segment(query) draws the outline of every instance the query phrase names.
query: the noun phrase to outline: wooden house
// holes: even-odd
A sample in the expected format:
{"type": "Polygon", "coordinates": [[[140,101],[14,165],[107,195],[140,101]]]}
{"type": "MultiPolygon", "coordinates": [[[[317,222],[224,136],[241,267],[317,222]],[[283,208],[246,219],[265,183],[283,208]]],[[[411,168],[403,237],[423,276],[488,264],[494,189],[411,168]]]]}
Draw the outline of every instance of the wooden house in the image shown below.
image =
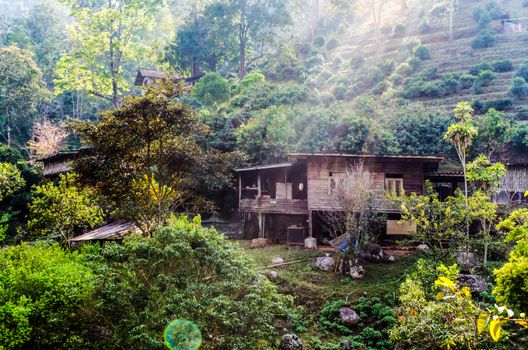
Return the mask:
{"type": "Polygon", "coordinates": [[[433,156],[358,155],[349,154],[290,153],[287,162],[236,169],[239,180],[239,211],[244,217],[244,231],[247,238],[265,238],[273,242],[285,241],[291,244],[304,244],[304,238],[313,237],[321,240],[323,235],[321,216],[324,212],[340,211],[332,192],[332,186],[353,162],[362,161],[365,169],[369,171],[376,196],[376,208],[379,212],[387,214],[386,234],[392,235],[404,234],[416,229],[413,225],[405,225],[400,222],[399,209],[384,198],[387,191],[411,193],[423,193],[426,178],[432,181],[434,185],[442,188],[445,196],[450,195],[463,180],[460,173],[446,173],[438,172],[439,164],[444,158],[433,156]]]}
{"type": "Polygon", "coordinates": [[[69,172],[70,168],[70,162],[78,158],[82,150],[75,150],[73,151],[65,151],[61,152],[45,157],[43,157],[37,160],[37,163],[43,165],[43,173],[44,177],[58,177],[58,175],[63,174],[69,172]]]}
{"type": "MultiPolygon", "coordinates": [[[[137,86],[146,86],[155,82],[161,80],[167,79],[168,77],[166,73],[158,70],[151,69],[147,69],[139,68],[136,75],[135,84],[137,86]]],[[[185,78],[175,75],[171,76],[172,82],[178,82],[182,81],[186,84],[192,85],[198,81],[204,74],[199,75],[193,76],[185,78]]]]}

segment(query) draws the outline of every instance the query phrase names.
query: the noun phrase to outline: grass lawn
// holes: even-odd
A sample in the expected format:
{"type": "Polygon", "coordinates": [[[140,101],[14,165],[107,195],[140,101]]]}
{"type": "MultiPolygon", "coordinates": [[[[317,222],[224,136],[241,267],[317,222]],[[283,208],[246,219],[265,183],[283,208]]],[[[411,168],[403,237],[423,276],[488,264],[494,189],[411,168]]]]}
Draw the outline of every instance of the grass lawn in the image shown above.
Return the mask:
{"type": "Polygon", "coordinates": [[[278,278],[275,282],[278,286],[280,292],[294,297],[296,305],[301,305],[313,312],[319,312],[326,301],[343,299],[352,302],[364,295],[384,297],[388,301],[395,301],[398,296],[398,292],[401,281],[417,259],[415,256],[405,257],[396,257],[396,261],[391,263],[363,263],[366,271],[365,279],[355,280],[347,276],[332,272],[324,272],[314,267],[315,258],[328,253],[337,258],[337,253],[330,251],[307,250],[300,248],[292,248],[282,245],[276,245],[264,248],[253,249],[249,248],[250,241],[238,241],[243,250],[255,259],[255,268],[263,272],[274,270],[278,272],[278,278]],[[267,268],[274,256],[281,256],[285,262],[299,260],[303,261],[299,263],[273,268],[267,268]]]}

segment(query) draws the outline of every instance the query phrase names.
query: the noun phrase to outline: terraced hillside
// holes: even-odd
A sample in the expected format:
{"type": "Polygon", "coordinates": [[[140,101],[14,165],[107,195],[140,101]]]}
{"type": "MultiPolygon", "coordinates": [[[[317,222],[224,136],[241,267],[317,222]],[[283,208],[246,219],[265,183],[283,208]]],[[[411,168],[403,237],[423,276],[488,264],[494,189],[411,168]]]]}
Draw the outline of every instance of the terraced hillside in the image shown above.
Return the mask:
{"type": "MultiPolygon", "coordinates": [[[[514,75],[528,57],[528,32],[513,33],[504,31],[502,20],[528,17],[528,7],[524,7],[521,0],[500,0],[494,1],[460,0],[453,17],[453,40],[449,40],[449,6],[436,1],[407,1],[407,8],[400,5],[402,1],[393,0],[384,5],[383,24],[377,35],[371,23],[359,23],[336,35],[337,45],[326,42],[327,55],[317,78],[312,84],[321,84],[338,98],[346,100],[365,93],[404,97],[408,99],[422,101],[427,105],[437,106],[450,110],[460,100],[483,102],[498,101],[499,107],[517,117],[528,104],[528,98],[521,96],[513,96],[510,91],[514,75]],[[472,67],[483,62],[493,63],[502,60],[509,61],[514,65],[507,70],[498,70],[486,81],[474,83],[468,75],[472,67]],[[481,30],[491,32],[495,38],[494,43],[484,48],[472,48],[472,42],[478,37],[481,30]],[[477,7],[485,9],[493,7],[489,23],[478,24],[474,16],[477,7]],[[426,58],[417,59],[416,50],[417,46],[425,46],[426,58]],[[381,68],[383,75],[369,67],[377,64],[381,68]],[[363,63],[355,61],[361,54],[366,58],[363,63]],[[418,86],[418,92],[410,91],[418,86]]],[[[369,18],[367,9],[365,15],[360,18],[369,18]]]]}

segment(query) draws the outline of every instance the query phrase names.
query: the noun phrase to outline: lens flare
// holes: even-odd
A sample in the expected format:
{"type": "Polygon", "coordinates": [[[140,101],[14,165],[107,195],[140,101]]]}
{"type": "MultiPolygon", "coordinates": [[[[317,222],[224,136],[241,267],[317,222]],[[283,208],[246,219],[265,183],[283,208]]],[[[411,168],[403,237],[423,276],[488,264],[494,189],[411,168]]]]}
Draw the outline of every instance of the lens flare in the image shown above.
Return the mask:
{"type": "Polygon", "coordinates": [[[166,346],[172,350],[198,350],[202,342],[202,338],[200,330],[193,322],[185,320],[175,320],[168,324],[164,331],[164,337],[166,346]]]}

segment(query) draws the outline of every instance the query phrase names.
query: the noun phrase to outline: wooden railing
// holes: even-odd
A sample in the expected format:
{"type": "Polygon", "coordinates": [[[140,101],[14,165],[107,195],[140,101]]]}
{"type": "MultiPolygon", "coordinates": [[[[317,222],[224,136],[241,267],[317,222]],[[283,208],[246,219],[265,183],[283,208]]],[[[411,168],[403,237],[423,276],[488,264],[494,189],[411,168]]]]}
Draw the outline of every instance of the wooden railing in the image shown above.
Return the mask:
{"type": "Polygon", "coordinates": [[[240,212],[256,212],[278,214],[297,214],[302,215],[308,213],[308,205],[307,200],[291,199],[241,199],[240,204],[240,212]]]}

